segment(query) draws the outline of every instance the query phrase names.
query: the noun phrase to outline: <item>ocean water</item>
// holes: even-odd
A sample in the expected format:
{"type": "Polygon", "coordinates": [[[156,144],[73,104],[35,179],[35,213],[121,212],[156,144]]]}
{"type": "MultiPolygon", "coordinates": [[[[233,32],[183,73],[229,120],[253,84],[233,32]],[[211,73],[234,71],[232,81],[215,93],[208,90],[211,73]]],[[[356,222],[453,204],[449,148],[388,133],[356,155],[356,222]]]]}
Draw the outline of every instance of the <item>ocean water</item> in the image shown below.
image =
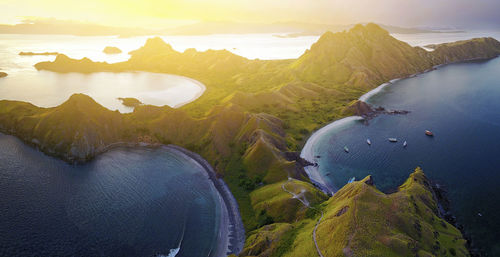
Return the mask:
{"type": "MultiPolygon", "coordinates": [[[[205,88],[201,83],[185,77],[144,72],[80,74],[76,73],[62,74],[45,71],[36,71],[33,66],[38,62],[54,60],[55,56],[19,56],[18,52],[59,52],[78,59],[86,57],[94,61],[105,61],[111,63],[129,60],[128,52],[140,48],[150,36],[123,38],[111,36],[91,36],[87,37],[66,35],[23,35],[1,34],[0,39],[0,69],[10,75],[0,80],[0,100],[12,100],[27,101],[42,107],[53,107],[65,102],[73,93],[83,93],[92,97],[99,103],[111,110],[118,110],[123,113],[130,112],[134,109],[125,106],[116,98],[123,97],[134,97],[149,105],[179,107],[196,99],[203,94],[205,88]],[[104,46],[118,46],[123,52],[119,54],[110,55],[102,53],[104,46]]],[[[178,36],[162,36],[163,40],[172,45],[175,50],[180,51],[192,48],[202,51],[209,49],[225,49],[250,59],[282,59],[299,58],[320,36],[308,36],[293,38],[280,38],[272,34],[226,34],[224,35],[178,36]]],[[[447,42],[481,36],[494,36],[499,39],[499,33],[487,32],[470,32],[464,33],[396,34],[392,36],[416,46],[422,46],[427,44],[447,42]]]]}
{"type": "Polygon", "coordinates": [[[217,243],[220,209],[216,191],[202,169],[185,156],[165,148],[151,149],[146,148],[118,149],[103,154],[85,165],[71,165],[43,154],[24,144],[13,136],[0,134],[0,256],[154,256],[158,255],[184,257],[208,256],[217,243]]]}
{"type": "MultiPolygon", "coordinates": [[[[109,36],[96,36],[86,37],[66,35],[21,35],[1,34],[0,39],[0,70],[7,72],[9,76],[0,80],[0,100],[13,100],[26,101],[42,107],[53,107],[65,102],[73,93],[83,93],[89,95],[102,105],[112,110],[118,110],[123,113],[130,112],[134,109],[123,105],[117,97],[134,97],[144,103],[159,106],[179,107],[198,98],[204,92],[205,88],[200,82],[180,76],[144,72],[80,74],[76,73],[62,74],[45,71],[36,71],[34,64],[44,61],[53,61],[56,56],[19,56],[18,52],[57,52],[65,54],[72,58],[80,59],[86,57],[94,61],[105,61],[111,63],[129,60],[128,52],[140,48],[151,36],[124,38],[109,36]],[[109,55],[102,52],[105,46],[117,46],[124,52],[120,54],[109,55]]],[[[162,36],[166,43],[170,43],[175,50],[183,51],[189,48],[195,48],[200,51],[204,51],[208,49],[225,49],[251,59],[283,59],[299,57],[318,37],[305,37],[284,39],[275,37],[271,34],[250,34],[244,35],[173,36],[162,36]]]]}
{"type": "Polygon", "coordinates": [[[400,80],[384,88],[377,94],[368,99],[369,103],[375,106],[382,106],[388,109],[407,110],[412,112],[406,115],[382,115],[370,120],[367,126],[360,119],[326,131],[313,147],[313,154],[321,156],[314,161],[319,163],[319,171],[324,181],[334,188],[339,188],[346,184],[350,178],[355,177],[358,181],[368,175],[373,175],[377,188],[387,192],[395,189],[406,180],[408,176],[417,166],[421,167],[429,178],[446,188],[452,205],[452,211],[456,216],[459,224],[464,226],[467,233],[471,235],[475,243],[487,251],[490,256],[500,256],[500,192],[499,188],[500,174],[500,88],[500,57],[491,60],[448,65],[413,78],[400,80]],[[424,134],[424,130],[431,130],[436,136],[429,137],[424,134]],[[398,143],[392,143],[387,140],[391,137],[398,138],[398,143]],[[349,153],[343,152],[344,145],[350,149],[349,153]],[[365,142],[368,138],[372,141],[371,147],[365,142]],[[405,149],[402,144],[405,140],[409,144],[405,149]]]}
{"type": "Polygon", "coordinates": [[[53,107],[59,105],[68,99],[73,93],[83,93],[89,95],[106,108],[124,113],[133,111],[133,108],[124,106],[117,98],[122,97],[134,97],[144,103],[159,106],[179,107],[196,99],[203,94],[205,87],[200,82],[180,76],[142,72],[111,73],[107,72],[88,74],[71,73],[63,74],[46,71],[38,71],[33,67],[36,63],[44,61],[53,61],[56,56],[19,56],[18,52],[60,52],[74,58],[88,57],[95,61],[119,62],[130,58],[126,52],[138,48],[144,44],[145,39],[118,39],[110,37],[87,37],[32,35],[0,35],[0,69],[9,74],[0,80],[0,100],[11,100],[26,101],[41,107],[53,107]],[[104,46],[116,44],[123,48],[125,53],[117,55],[107,55],[101,52],[104,46]]]}

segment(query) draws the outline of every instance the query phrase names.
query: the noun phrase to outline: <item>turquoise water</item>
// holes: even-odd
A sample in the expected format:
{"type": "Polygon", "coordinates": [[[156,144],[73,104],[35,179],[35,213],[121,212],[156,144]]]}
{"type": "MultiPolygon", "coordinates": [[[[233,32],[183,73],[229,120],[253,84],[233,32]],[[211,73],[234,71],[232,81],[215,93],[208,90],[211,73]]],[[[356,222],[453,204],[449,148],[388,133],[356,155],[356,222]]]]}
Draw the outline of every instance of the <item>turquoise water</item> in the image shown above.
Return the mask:
{"type": "Polygon", "coordinates": [[[454,64],[442,67],[434,71],[396,82],[368,100],[374,106],[383,106],[389,109],[400,109],[412,111],[406,115],[382,115],[372,120],[366,125],[361,121],[354,121],[341,128],[334,128],[325,133],[313,148],[314,155],[321,155],[316,160],[319,164],[319,170],[326,182],[336,188],[341,188],[352,176],[361,179],[370,174],[374,175],[377,187],[385,192],[393,190],[403,183],[416,166],[422,167],[427,176],[447,189],[452,205],[452,211],[457,217],[458,223],[464,226],[466,232],[472,236],[474,242],[488,252],[490,256],[500,256],[500,191],[498,186],[500,178],[500,79],[500,57],[487,61],[454,64]],[[423,132],[428,129],[434,132],[434,138],[428,137],[423,132]],[[388,137],[398,138],[398,143],[389,143],[388,137]],[[350,153],[344,153],[343,146],[349,147],[350,153]],[[408,147],[402,148],[403,141],[408,141],[408,147]],[[367,137],[373,142],[370,147],[366,142],[367,137]]]}
{"type": "Polygon", "coordinates": [[[49,157],[26,145],[14,137],[0,133],[0,256],[143,256],[168,255],[172,250],[181,247],[177,257],[209,256],[217,244],[217,234],[219,230],[220,205],[217,196],[217,192],[203,170],[186,156],[165,148],[150,149],[146,148],[118,149],[103,154],[86,165],[71,165],[56,159],[49,157]]]}

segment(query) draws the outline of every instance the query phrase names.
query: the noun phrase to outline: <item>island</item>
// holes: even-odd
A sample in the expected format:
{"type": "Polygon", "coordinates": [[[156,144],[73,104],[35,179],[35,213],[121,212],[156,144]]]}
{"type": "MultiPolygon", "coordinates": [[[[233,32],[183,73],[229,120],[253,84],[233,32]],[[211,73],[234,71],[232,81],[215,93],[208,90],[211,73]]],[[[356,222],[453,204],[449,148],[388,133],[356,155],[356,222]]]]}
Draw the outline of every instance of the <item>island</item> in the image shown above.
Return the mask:
{"type": "Polygon", "coordinates": [[[20,52],[19,55],[24,56],[29,56],[46,55],[57,55],[60,53],[56,52],[42,52],[38,53],[34,52],[20,52]]]}
{"type": "Polygon", "coordinates": [[[350,255],[369,256],[469,256],[463,235],[439,213],[431,184],[420,169],[416,170],[396,193],[388,195],[377,190],[371,177],[346,185],[331,198],[313,184],[303,167],[313,164],[299,157],[298,152],[312,132],[333,121],[359,113],[367,114],[373,111],[358,99],[365,93],[393,79],[406,77],[433,70],[434,66],[463,61],[494,58],[500,54],[500,42],[492,38],[481,38],[439,45],[432,53],[396,39],[377,24],[356,25],[348,31],[335,33],[326,32],[300,58],[287,60],[250,60],[225,50],[209,50],[202,52],[191,49],[179,52],[159,38],[149,38],[144,46],[131,52],[129,61],[117,63],[94,62],[86,58],[77,60],[59,54],[53,62],[42,62],[35,65],[36,69],[60,72],[104,72],[148,71],[182,75],[202,82],[208,89],[198,100],[176,109],[138,104],[133,113],[123,114],[106,109],[84,94],[75,94],[58,107],[41,108],[28,103],[16,101],[0,101],[0,132],[14,135],[44,152],[70,162],[84,162],[120,143],[174,144],[201,155],[213,169],[217,177],[222,178],[237,201],[247,238],[242,252],[231,252],[243,256],[308,256],[315,252],[324,256],[350,255]]]}
{"type": "Polygon", "coordinates": [[[131,107],[135,108],[136,107],[143,104],[142,102],[135,98],[131,98],[131,97],[126,98],[118,97],[120,98],[116,98],[121,101],[124,106],[131,107]]]}
{"type": "Polygon", "coordinates": [[[123,52],[119,49],[120,48],[110,46],[108,46],[103,49],[103,53],[110,54],[119,54],[123,52]]]}
{"type": "Polygon", "coordinates": [[[4,72],[0,72],[0,78],[3,78],[8,76],[8,74],[4,72]]]}

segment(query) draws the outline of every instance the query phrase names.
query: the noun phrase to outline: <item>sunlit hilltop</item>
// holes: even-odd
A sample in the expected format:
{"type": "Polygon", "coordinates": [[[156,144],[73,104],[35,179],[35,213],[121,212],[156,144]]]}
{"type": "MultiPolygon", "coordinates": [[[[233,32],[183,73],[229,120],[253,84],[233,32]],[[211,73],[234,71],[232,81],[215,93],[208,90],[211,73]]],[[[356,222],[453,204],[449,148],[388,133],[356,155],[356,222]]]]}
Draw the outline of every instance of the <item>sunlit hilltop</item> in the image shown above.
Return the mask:
{"type": "Polygon", "coordinates": [[[221,257],[462,257],[500,256],[500,172],[500,100],[500,2],[491,0],[145,0],[0,0],[0,256],[221,257]]]}

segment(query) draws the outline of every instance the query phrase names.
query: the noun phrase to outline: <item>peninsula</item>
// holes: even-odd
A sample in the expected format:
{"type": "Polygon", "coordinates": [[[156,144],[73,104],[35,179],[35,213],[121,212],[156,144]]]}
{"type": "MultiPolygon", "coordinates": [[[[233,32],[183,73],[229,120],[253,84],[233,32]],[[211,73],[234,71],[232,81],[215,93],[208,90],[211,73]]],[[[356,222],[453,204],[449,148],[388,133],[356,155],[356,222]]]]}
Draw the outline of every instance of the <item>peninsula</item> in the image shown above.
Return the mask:
{"type": "Polygon", "coordinates": [[[57,55],[60,53],[56,52],[42,52],[38,53],[34,52],[20,52],[19,55],[24,56],[28,56],[45,55],[57,55]]]}
{"type": "Polygon", "coordinates": [[[128,61],[119,63],[93,62],[88,59],[75,60],[59,54],[53,62],[43,62],[35,65],[36,69],[60,72],[102,72],[147,71],[176,74],[193,78],[206,85],[206,91],[198,100],[177,109],[144,105],[137,106],[132,113],[122,114],[108,110],[86,95],[77,94],[61,105],[53,108],[40,108],[28,103],[13,101],[0,101],[0,132],[13,134],[44,152],[72,162],[88,161],[117,142],[167,144],[175,144],[200,154],[226,183],[237,200],[247,235],[245,246],[240,256],[313,256],[317,253],[327,256],[345,255],[350,256],[414,256],[468,256],[463,237],[457,229],[442,219],[428,181],[418,168],[396,194],[386,195],[375,189],[372,177],[345,186],[329,199],[319,190],[312,186],[303,166],[308,164],[297,153],[311,132],[334,120],[353,115],[361,95],[385,82],[429,70],[438,65],[470,60],[494,58],[500,54],[500,42],[492,38],[481,38],[439,45],[431,52],[397,40],[376,24],[355,25],[350,31],[335,33],[327,32],[300,57],[293,60],[250,60],[225,50],[210,50],[201,52],[191,49],[179,53],[159,38],[148,39],[144,46],[130,53],[131,57],[128,61]]]}

